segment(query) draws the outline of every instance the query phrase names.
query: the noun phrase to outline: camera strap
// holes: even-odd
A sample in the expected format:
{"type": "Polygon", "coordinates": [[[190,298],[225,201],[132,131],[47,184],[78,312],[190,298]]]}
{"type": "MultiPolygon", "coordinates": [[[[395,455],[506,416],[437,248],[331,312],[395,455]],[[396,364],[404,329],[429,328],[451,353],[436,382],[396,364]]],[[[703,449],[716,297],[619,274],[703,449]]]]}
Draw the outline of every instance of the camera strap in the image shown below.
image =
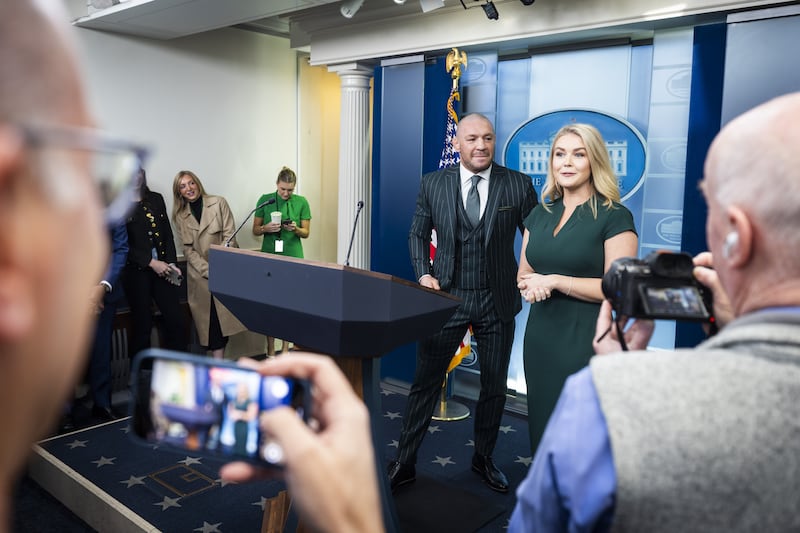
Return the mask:
{"type": "Polygon", "coordinates": [[[616,328],[619,342],[622,350],[624,351],[628,351],[627,344],[624,337],[624,333],[620,324],[621,320],[619,318],[613,321],[616,328]]]}

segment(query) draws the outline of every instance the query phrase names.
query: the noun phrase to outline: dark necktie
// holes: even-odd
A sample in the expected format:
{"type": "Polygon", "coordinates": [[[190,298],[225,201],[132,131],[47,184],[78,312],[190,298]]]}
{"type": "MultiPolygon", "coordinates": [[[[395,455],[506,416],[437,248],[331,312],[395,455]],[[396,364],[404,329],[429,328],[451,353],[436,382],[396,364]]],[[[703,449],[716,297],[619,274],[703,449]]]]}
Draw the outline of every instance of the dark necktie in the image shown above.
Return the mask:
{"type": "Polygon", "coordinates": [[[472,176],[472,185],[468,193],[466,203],[466,213],[473,227],[477,227],[480,221],[480,198],[477,185],[481,178],[478,174],[477,175],[472,176]]]}

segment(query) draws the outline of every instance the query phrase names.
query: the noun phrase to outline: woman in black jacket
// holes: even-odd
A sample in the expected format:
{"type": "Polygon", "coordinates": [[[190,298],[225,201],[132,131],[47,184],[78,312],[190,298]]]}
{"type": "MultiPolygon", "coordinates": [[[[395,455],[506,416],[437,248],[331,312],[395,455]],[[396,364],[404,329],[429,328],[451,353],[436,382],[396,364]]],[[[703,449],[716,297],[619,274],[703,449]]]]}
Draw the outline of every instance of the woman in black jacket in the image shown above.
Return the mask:
{"type": "Polygon", "coordinates": [[[163,320],[163,348],[181,351],[187,351],[187,330],[185,318],[180,306],[180,288],[183,278],[182,272],[176,265],[177,259],[175,243],[163,195],[148,189],[145,171],[140,169],[141,179],[140,200],[127,221],[126,227],[128,232],[129,250],[127,263],[123,273],[123,284],[131,312],[132,330],[129,340],[129,352],[132,356],[149,347],[153,322],[153,301],[161,313],[163,320]]]}

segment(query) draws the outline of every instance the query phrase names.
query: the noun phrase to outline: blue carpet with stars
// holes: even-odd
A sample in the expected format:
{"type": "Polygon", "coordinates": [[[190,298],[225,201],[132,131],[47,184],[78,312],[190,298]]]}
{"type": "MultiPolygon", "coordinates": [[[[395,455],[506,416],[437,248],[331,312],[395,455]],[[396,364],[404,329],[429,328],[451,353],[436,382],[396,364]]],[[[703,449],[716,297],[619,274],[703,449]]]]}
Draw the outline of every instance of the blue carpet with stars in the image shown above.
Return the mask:
{"type": "MultiPolygon", "coordinates": [[[[265,501],[286,488],[281,481],[264,481],[248,484],[223,484],[217,475],[222,462],[195,454],[156,449],[136,443],[129,437],[128,418],[39,442],[40,446],[94,485],[161,531],[214,533],[260,531],[265,501]]],[[[527,442],[527,424],[525,418],[505,413],[493,458],[508,477],[512,488],[507,495],[491,491],[469,467],[474,448],[472,417],[459,421],[433,421],[418,453],[417,482],[399,489],[395,501],[402,531],[421,533],[426,531],[483,532],[505,531],[515,500],[514,491],[526,474],[531,460],[527,442]]],[[[383,440],[384,465],[378,465],[381,472],[395,455],[406,399],[404,394],[389,387],[382,389],[381,406],[383,424],[378,438],[383,440]]],[[[295,531],[298,519],[290,513],[285,531],[295,531]]],[[[458,398],[473,412],[475,403],[458,398]]]]}
{"type": "MultiPolygon", "coordinates": [[[[161,531],[215,533],[260,530],[265,502],[286,487],[279,481],[262,481],[250,484],[225,484],[218,478],[218,471],[223,462],[196,455],[159,449],[136,443],[129,436],[128,418],[39,442],[42,448],[63,462],[97,487],[161,531]]],[[[291,517],[286,529],[292,522],[296,525],[296,517],[291,517]]]]}
{"type": "MultiPolygon", "coordinates": [[[[471,468],[471,460],[474,452],[473,429],[474,420],[472,416],[458,421],[431,421],[428,432],[418,452],[416,482],[398,488],[395,499],[402,530],[415,533],[448,531],[459,532],[477,531],[486,533],[505,531],[516,500],[515,491],[527,473],[531,460],[527,423],[524,417],[506,411],[502,421],[493,457],[497,465],[508,477],[510,489],[507,494],[498,493],[490,489],[471,468]]],[[[402,392],[393,392],[386,387],[382,391],[383,424],[381,437],[386,441],[384,447],[385,465],[396,456],[406,398],[402,392]]],[[[461,403],[474,413],[474,402],[456,398],[461,403]]]]}

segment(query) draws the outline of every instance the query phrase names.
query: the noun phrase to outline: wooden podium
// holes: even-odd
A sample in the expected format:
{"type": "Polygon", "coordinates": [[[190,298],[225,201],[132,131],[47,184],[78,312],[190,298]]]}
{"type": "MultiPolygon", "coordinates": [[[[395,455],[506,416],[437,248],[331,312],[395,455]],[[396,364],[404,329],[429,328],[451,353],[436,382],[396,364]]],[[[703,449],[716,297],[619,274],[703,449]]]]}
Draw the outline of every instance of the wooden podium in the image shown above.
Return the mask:
{"type": "Polygon", "coordinates": [[[440,330],[459,305],[459,299],[443,292],[431,290],[397,277],[341,265],[287,257],[214,245],[209,251],[209,289],[251,331],[291,341],[309,350],[330,355],[336,360],[370,411],[385,524],[388,532],[398,531],[395,509],[381,454],[380,379],[379,358],[397,347],[429,336],[440,330]]]}

